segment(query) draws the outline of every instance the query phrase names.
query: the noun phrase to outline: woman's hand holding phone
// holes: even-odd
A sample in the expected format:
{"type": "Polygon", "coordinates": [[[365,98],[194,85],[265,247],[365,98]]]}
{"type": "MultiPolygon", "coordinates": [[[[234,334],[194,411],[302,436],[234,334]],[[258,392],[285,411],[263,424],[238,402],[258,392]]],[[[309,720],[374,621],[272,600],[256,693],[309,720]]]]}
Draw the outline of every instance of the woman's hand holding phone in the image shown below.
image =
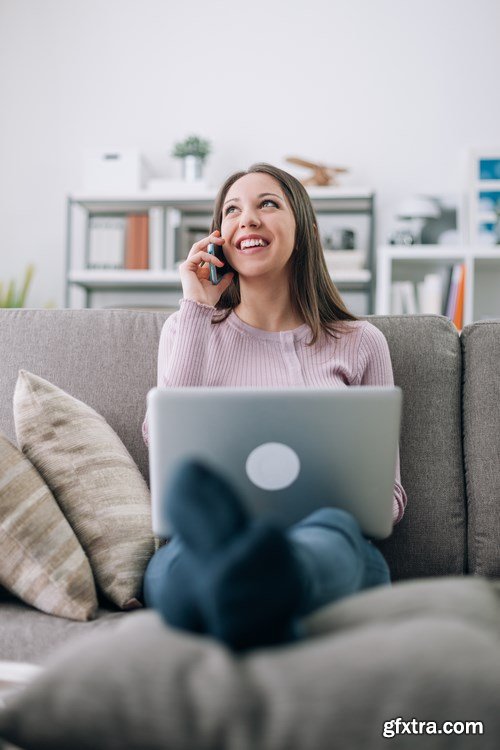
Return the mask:
{"type": "Polygon", "coordinates": [[[235,274],[231,272],[226,273],[216,285],[210,280],[210,263],[219,269],[224,268],[224,262],[220,260],[215,255],[208,252],[208,245],[213,244],[223,247],[224,239],[220,237],[220,232],[217,230],[208,237],[201,240],[193,245],[186,260],[179,266],[179,270],[183,289],[183,297],[206,305],[215,306],[224,292],[231,284],[235,274]]]}

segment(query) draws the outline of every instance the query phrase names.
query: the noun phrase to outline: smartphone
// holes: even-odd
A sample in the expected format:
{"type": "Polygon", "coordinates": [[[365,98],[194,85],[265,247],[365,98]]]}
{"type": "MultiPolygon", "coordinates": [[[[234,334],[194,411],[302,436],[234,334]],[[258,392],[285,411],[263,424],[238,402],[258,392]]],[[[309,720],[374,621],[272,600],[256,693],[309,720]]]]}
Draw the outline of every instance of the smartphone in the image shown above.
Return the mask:
{"type": "Polygon", "coordinates": [[[221,246],[214,243],[210,243],[207,249],[208,253],[222,260],[226,264],[222,267],[216,266],[210,262],[210,279],[213,284],[218,284],[226,273],[231,270],[231,268],[225,257],[221,246]]]}

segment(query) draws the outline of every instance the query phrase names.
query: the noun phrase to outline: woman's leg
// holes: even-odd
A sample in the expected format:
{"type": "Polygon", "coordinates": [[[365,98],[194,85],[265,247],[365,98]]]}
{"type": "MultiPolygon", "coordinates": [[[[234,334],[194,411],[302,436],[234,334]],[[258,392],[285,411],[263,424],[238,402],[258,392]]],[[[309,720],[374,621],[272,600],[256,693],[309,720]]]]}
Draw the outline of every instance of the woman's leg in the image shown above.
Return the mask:
{"type": "Polygon", "coordinates": [[[166,512],[175,533],[174,539],[154,555],[146,571],[144,582],[145,605],[156,608],[168,623],[178,628],[208,633],[237,650],[285,642],[292,636],[292,622],[303,595],[297,561],[284,532],[265,522],[252,520],[234,490],[226,480],[211,469],[192,460],[180,463],[169,483],[165,499],[166,512]]]}
{"type": "Polygon", "coordinates": [[[169,624],[183,629],[210,634],[237,650],[279,643],[294,638],[296,619],[327,603],[368,587],[390,582],[389,570],[380,552],[364,538],[355,519],[344,511],[332,508],[320,509],[284,533],[265,521],[252,521],[236,493],[224,479],[207,467],[191,461],[180,464],[167,489],[166,504],[168,516],[177,536],[154,555],[147,569],[144,582],[145,604],[158,610],[169,624]]]}
{"type": "Polygon", "coordinates": [[[168,543],[158,549],[150,560],[146,570],[143,582],[143,596],[144,602],[147,607],[156,609],[168,623],[175,627],[199,633],[204,632],[203,620],[197,604],[191,568],[187,563],[185,546],[178,537],[174,536],[168,543]]]}
{"type": "Polygon", "coordinates": [[[358,523],[352,515],[343,510],[335,508],[322,508],[288,530],[287,535],[302,572],[304,595],[299,614],[305,615],[326,604],[367,588],[390,583],[390,573],[387,563],[380,552],[362,533],[358,523]]]}

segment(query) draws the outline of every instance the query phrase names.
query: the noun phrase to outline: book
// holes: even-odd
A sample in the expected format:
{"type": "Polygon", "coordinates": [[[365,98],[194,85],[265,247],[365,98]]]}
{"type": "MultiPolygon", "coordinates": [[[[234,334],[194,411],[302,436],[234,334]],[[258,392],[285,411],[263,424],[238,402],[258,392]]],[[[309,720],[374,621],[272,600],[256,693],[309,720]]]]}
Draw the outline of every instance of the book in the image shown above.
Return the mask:
{"type": "Polygon", "coordinates": [[[463,312],[464,306],[465,284],[465,264],[460,264],[460,272],[457,290],[457,294],[455,308],[452,320],[457,329],[460,331],[463,326],[463,312]]]}
{"type": "Polygon", "coordinates": [[[451,288],[453,275],[453,264],[447,268],[443,269],[443,286],[442,303],[442,307],[441,314],[446,316],[447,312],[447,306],[451,288]]]}
{"type": "Polygon", "coordinates": [[[410,281],[404,281],[400,283],[400,287],[402,300],[403,312],[405,314],[417,314],[417,303],[414,283],[410,281]]]}
{"type": "Polygon", "coordinates": [[[394,282],[391,287],[391,308],[392,314],[417,314],[417,304],[414,284],[410,281],[394,282]]]}
{"type": "Polygon", "coordinates": [[[176,250],[180,244],[180,238],[182,218],[182,213],[179,209],[172,207],[167,207],[165,213],[165,268],[175,268],[178,257],[176,250]]]}
{"type": "Polygon", "coordinates": [[[452,320],[453,320],[455,312],[457,300],[459,281],[460,283],[461,264],[454,264],[452,270],[451,279],[447,302],[446,306],[445,315],[452,320]]]}
{"type": "Polygon", "coordinates": [[[130,270],[143,270],[149,268],[149,217],[147,213],[145,214],[132,214],[127,217],[127,224],[125,250],[125,259],[124,268],[130,270]]]}
{"type": "Polygon", "coordinates": [[[400,285],[398,282],[394,282],[391,286],[391,305],[390,309],[392,315],[399,315],[403,314],[403,304],[401,294],[400,285]]]}
{"type": "Polygon", "coordinates": [[[87,264],[88,268],[98,269],[123,268],[124,261],[125,233],[126,222],[124,217],[94,216],[90,218],[89,227],[89,247],[87,264]]]}
{"type": "Polygon", "coordinates": [[[163,270],[165,267],[164,255],[165,235],[165,213],[163,207],[152,207],[149,211],[149,268],[152,270],[163,270]]]}
{"type": "Polygon", "coordinates": [[[427,274],[424,278],[423,282],[419,283],[417,288],[418,296],[418,307],[420,313],[429,314],[441,314],[442,306],[442,277],[438,274],[427,274]]]}

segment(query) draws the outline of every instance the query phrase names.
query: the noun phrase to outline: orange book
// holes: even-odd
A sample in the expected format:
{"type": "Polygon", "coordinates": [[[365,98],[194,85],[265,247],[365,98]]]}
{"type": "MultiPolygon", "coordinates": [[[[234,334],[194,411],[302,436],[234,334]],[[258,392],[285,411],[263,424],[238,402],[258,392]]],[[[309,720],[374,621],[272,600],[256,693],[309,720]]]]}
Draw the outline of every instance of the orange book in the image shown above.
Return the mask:
{"type": "Polygon", "coordinates": [[[458,284],[457,296],[453,318],[453,323],[460,332],[464,324],[463,323],[464,295],[465,295],[465,264],[461,264],[459,281],[458,284]]]}
{"type": "Polygon", "coordinates": [[[133,214],[128,217],[127,224],[124,269],[137,270],[149,269],[149,218],[148,214],[133,214]]]}

